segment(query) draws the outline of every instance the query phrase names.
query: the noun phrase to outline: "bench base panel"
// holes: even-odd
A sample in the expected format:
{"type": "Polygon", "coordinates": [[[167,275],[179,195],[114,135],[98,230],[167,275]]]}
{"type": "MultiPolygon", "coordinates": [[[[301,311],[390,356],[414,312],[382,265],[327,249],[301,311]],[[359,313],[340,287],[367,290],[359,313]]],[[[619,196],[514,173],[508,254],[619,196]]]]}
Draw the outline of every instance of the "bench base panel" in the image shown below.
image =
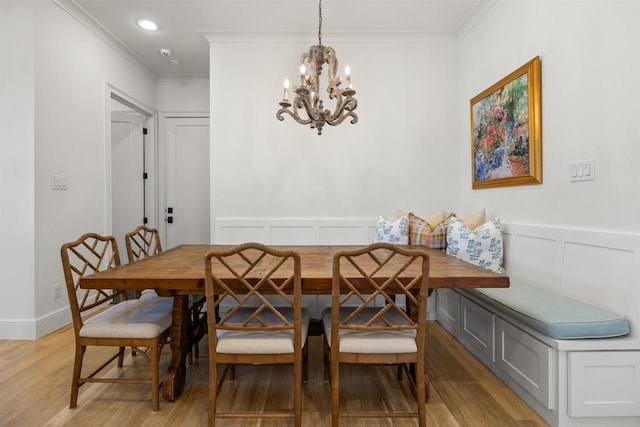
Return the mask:
{"type": "Polygon", "coordinates": [[[571,342],[567,340],[554,340],[544,336],[482,302],[463,289],[439,289],[437,293],[436,310],[436,320],[546,421],[553,427],[622,426],[640,426],[640,346],[637,339],[629,338],[582,340],[571,342]]]}

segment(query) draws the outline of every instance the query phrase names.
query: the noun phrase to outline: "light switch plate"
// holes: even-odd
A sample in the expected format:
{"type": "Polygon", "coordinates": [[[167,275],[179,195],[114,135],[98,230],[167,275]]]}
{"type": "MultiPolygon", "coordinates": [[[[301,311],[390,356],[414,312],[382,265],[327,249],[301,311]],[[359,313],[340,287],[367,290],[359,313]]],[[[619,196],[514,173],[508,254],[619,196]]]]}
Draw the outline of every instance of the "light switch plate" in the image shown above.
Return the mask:
{"type": "Polygon", "coordinates": [[[51,188],[55,190],[67,190],[67,176],[57,175],[51,175],[51,188]]]}
{"type": "Polygon", "coordinates": [[[588,160],[577,161],[569,163],[569,174],[570,182],[584,181],[591,180],[595,180],[595,163],[594,159],[586,159],[588,160]]]}

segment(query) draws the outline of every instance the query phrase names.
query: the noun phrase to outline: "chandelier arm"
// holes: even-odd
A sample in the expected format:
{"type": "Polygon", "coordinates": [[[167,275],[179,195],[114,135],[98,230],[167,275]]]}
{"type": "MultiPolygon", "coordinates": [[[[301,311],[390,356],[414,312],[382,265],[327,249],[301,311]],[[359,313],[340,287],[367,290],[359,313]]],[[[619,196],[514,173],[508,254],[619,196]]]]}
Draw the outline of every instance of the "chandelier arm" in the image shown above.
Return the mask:
{"type": "Polygon", "coordinates": [[[321,116],[322,112],[312,108],[310,102],[309,98],[306,96],[296,95],[294,102],[294,110],[297,116],[297,109],[304,108],[305,111],[309,119],[304,122],[305,124],[313,122],[318,120],[321,116]]]}
{"type": "MultiPolygon", "coordinates": [[[[336,121],[345,111],[354,111],[357,107],[357,100],[350,95],[346,96],[346,98],[343,98],[342,92],[338,91],[334,97],[336,100],[335,110],[332,114],[329,110],[325,110],[324,115],[327,119],[327,121],[336,121]]],[[[356,116],[356,122],[357,120],[357,114],[356,116]]]]}
{"type": "Polygon", "coordinates": [[[276,116],[278,120],[283,121],[284,120],[283,113],[287,113],[297,122],[301,124],[310,124],[320,119],[321,115],[319,112],[313,110],[310,105],[308,98],[297,94],[292,105],[288,104],[283,104],[283,107],[277,112],[276,116]],[[309,118],[305,119],[299,114],[299,110],[304,108],[309,118]],[[287,107],[292,107],[291,110],[287,107]]]}
{"type": "Polygon", "coordinates": [[[358,118],[357,114],[353,112],[348,112],[350,113],[345,114],[334,120],[327,120],[326,123],[332,126],[335,126],[340,124],[346,119],[351,116],[351,121],[349,123],[354,124],[358,122],[358,118]]]}
{"type": "Polygon", "coordinates": [[[339,118],[342,114],[345,108],[342,98],[341,94],[339,92],[336,97],[334,94],[335,101],[336,99],[335,109],[332,114],[330,110],[326,109],[323,114],[326,121],[330,124],[339,118]]]}
{"type": "Polygon", "coordinates": [[[285,113],[292,117],[297,122],[303,124],[307,124],[311,123],[311,120],[304,120],[296,113],[298,112],[293,112],[287,108],[283,107],[277,112],[276,116],[279,121],[283,121],[284,119],[283,114],[285,113]]]}
{"type": "Polygon", "coordinates": [[[282,113],[286,113],[290,116],[297,122],[301,124],[310,124],[314,122],[311,118],[307,119],[303,119],[303,117],[298,114],[298,109],[295,109],[292,111],[286,108],[281,108],[278,112],[276,116],[280,121],[284,121],[284,117],[282,117],[282,113]]]}
{"type": "Polygon", "coordinates": [[[348,108],[345,106],[340,110],[340,114],[333,113],[335,114],[331,115],[327,109],[324,118],[326,123],[332,126],[338,125],[339,124],[349,117],[351,117],[351,123],[354,124],[358,122],[358,117],[356,113],[352,111],[352,108],[348,108]],[[349,111],[345,114],[344,111],[349,111]]]}

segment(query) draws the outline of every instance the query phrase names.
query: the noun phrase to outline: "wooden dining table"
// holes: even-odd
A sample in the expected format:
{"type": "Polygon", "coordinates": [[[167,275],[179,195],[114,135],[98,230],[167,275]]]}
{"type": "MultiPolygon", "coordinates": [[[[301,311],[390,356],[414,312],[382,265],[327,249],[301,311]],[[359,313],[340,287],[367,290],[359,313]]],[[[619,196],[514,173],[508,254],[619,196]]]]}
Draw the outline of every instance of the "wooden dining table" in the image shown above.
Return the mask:
{"type": "MultiPolygon", "coordinates": [[[[169,296],[174,298],[170,344],[172,355],[163,384],[162,391],[163,398],[170,401],[175,400],[182,392],[186,376],[186,357],[193,344],[190,334],[189,295],[205,295],[204,260],[206,252],[212,249],[229,249],[232,245],[180,245],[156,255],[100,272],[82,277],[79,284],[83,289],[131,289],[136,290],[153,289],[161,296],[169,296]]],[[[473,265],[447,255],[441,250],[435,250],[420,246],[407,246],[407,248],[421,249],[427,251],[430,261],[429,285],[431,290],[438,288],[492,288],[509,286],[509,277],[473,265]]],[[[289,249],[297,251],[301,256],[302,284],[302,293],[308,295],[331,294],[333,267],[333,255],[341,249],[352,249],[357,246],[339,246],[315,245],[313,246],[279,246],[280,249],[289,249]]]]}

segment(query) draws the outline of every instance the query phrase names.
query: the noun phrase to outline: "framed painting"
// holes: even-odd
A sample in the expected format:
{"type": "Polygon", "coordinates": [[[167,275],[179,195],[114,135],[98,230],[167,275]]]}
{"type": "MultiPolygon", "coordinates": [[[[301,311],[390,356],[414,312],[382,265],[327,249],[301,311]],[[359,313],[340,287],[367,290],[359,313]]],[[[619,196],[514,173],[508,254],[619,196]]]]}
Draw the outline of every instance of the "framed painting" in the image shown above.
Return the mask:
{"type": "Polygon", "coordinates": [[[472,189],[542,183],[541,108],[540,58],[536,57],[470,100],[471,116],[472,154],[472,189]]]}

